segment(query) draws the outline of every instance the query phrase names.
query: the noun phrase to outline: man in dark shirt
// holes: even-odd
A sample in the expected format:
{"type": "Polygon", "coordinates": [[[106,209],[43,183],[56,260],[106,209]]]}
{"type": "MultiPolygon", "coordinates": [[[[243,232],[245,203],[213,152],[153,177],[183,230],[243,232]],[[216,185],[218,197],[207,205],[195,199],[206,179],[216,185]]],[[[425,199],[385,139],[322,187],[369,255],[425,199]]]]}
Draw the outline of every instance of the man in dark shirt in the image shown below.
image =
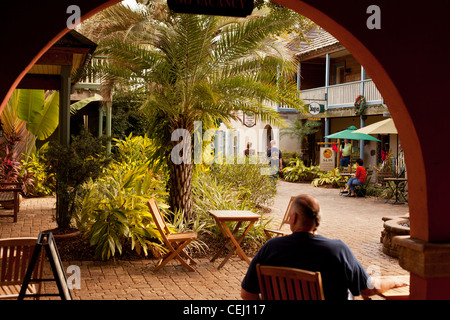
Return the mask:
{"type": "Polygon", "coordinates": [[[347,300],[350,292],[353,296],[368,296],[383,292],[392,288],[407,285],[392,279],[372,279],[363,267],[357,260],[347,245],[339,240],[330,239],[315,234],[320,222],[320,208],[317,199],[308,195],[300,195],[295,198],[292,204],[289,216],[290,228],[293,233],[287,236],[275,238],[268,241],[253,258],[242,284],[241,295],[242,299],[259,299],[260,292],[256,268],[256,264],[297,268],[321,273],[325,300],[347,300]]]}

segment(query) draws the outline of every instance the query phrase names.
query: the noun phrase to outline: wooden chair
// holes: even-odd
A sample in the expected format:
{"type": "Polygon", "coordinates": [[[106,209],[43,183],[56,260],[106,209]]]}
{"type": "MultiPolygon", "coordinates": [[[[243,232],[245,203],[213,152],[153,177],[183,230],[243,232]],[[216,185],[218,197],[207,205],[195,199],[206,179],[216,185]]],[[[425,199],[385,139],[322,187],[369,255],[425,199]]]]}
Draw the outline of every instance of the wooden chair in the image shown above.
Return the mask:
{"type": "Polygon", "coordinates": [[[294,268],[267,266],[256,265],[262,300],[324,300],[324,296],[320,272],[312,272],[294,268]]]}
{"type": "Polygon", "coordinates": [[[6,209],[13,209],[13,214],[9,215],[0,215],[0,217],[12,217],[14,222],[17,222],[17,218],[19,210],[20,202],[20,193],[23,193],[22,187],[22,183],[10,183],[2,182],[0,185],[0,205],[6,209]]]}
{"type": "Polygon", "coordinates": [[[195,232],[171,233],[165,222],[163,217],[160,212],[155,199],[153,197],[147,204],[153,217],[155,223],[160,233],[163,240],[169,251],[159,262],[155,269],[157,271],[167,264],[171,259],[175,258],[185,267],[190,271],[195,271],[184,259],[191,262],[193,264],[197,264],[184,250],[193,240],[197,239],[197,233],[195,232]]]}
{"type": "Polygon", "coordinates": [[[290,199],[289,203],[282,221],[278,229],[264,229],[264,232],[269,239],[273,237],[274,236],[284,236],[290,234],[282,231],[281,230],[284,224],[289,224],[289,215],[290,209],[292,205],[293,201],[295,197],[293,195],[290,199]]]}
{"type": "MultiPolygon", "coordinates": [[[[37,240],[36,238],[9,238],[5,239],[0,239],[0,299],[10,299],[17,298],[19,295],[23,281],[35,247],[37,240]]],[[[33,273],[33,278],[38,279],[42,278],[44,259],[42,255],[41,255],[33,273]]],[[[26,294],[39,294],[41,290],[41,282],[37,282],[37,284],[31,283],[28,286],[26,294]]]]}

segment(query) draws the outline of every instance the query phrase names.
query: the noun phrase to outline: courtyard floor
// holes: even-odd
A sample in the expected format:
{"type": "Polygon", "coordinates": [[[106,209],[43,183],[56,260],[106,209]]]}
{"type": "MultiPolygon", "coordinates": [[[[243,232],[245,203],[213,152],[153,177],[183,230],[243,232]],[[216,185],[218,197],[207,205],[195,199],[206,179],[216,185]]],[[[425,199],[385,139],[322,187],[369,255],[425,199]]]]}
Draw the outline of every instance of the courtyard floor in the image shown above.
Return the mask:
{"type": "MultiPolygon", "coordinates": [[[[81,287],[72,291],[75,300],[240,300],[240,285],[248,266],[246,262],[234,255],[222,269],[217,269],[221,259],[211,263],[208,258],[198,259],[195,272],[188,272],[174,259],[160,271],[154,272],[155,260],[147,259],[132,261],[102,262],[98,261],[63,261],[64,268],[73,265],[80,266],[81,287]]],[[[381,275],[407,275],[408,273],[399,266],[397,260],[386,255],[381,250],[380,236],[383,226],[382,216],[403,216],[409,213],[408,205],[392,205],[382,199],[368,198],[349,198],[340,196],[338,189],[316,188],[308,184],[301,184],[278,181],[278,192],[270,212],[267,216],[273,218],[273,227],[283,218],[290,196],[304,193],[312,195],[319,199],[321,206],[322,220],[318,233],[330,238],[338,238],[347,243],[364,267],[379,271],[381,275]]],[[[53,228],[57,225],[52,221],[55,198],[48,198],[23,199],[17,223],[13,223],[11,218],[0,218],[0,238],[35,236],[41,231],[53,228]]]]}

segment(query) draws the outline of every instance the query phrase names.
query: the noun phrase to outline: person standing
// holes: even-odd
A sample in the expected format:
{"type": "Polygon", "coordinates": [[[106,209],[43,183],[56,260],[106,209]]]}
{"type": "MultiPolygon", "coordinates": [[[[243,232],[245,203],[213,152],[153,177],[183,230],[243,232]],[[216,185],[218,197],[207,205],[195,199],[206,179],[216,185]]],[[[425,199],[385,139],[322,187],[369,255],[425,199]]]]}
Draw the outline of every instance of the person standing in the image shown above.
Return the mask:
{"type": "Polygon", "coordinates": [[[348,167],[350,163],[350,159],[352,150],[352,145],[349,139],[344,139],[344,146],[341,150],[342,155],[342,159],[340,161],[340,167],[348,167]]]}
{"type": "Polygon", "coordinates": [[[270,168],[270,174],[272,179],[276,180],[278,176],[278,172],[282,170],[282,154],[280,150],[276,147],[276,141],[271,139],[270,143],[270,147],[267,152],[267,156],[269,160],[270,168]]]}

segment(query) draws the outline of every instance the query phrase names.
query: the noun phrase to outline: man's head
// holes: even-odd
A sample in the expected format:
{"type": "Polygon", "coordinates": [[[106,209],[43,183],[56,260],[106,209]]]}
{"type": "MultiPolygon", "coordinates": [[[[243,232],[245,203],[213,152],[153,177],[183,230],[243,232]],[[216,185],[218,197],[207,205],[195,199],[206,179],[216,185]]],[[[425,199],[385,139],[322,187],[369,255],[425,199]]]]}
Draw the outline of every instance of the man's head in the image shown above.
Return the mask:
{"type": "Polygon", "coordinates": [[[276,141],[275,140],[271,140],[270,143],[271,147],[275,147],[276,145],[276,141]]]}
{"type": "Polygon", "coordinates": [[[289,215],[290,227],[292,232],[310,232],[312,233],[317,230],[320,223],[321,216],[320,215],[320,206],[318,200],[310,195],[303,194],[294,198],[293,202],[291,206],[289,215]]]}

